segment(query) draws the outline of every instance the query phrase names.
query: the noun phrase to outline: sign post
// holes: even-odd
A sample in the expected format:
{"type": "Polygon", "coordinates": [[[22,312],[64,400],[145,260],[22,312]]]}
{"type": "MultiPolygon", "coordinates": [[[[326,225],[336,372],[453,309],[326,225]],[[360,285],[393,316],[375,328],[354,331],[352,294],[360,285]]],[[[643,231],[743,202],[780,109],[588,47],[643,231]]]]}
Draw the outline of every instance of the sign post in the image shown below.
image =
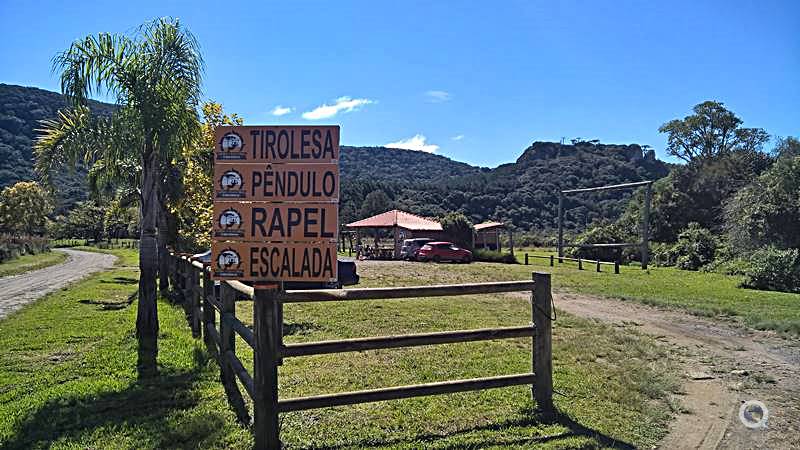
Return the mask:
{"type": "Polygon", "coordinates": [[[338,279],[337,264],[339,179],[339,126],[227,126],[217,128],[215,138],[211,278],[215,280],[237,280],[254,282],[254,361],[253,394],[255,447],[259,449],[280,449],[277,376],[282,344],[282,303],[283,281],[335,283],[338,279]]]}

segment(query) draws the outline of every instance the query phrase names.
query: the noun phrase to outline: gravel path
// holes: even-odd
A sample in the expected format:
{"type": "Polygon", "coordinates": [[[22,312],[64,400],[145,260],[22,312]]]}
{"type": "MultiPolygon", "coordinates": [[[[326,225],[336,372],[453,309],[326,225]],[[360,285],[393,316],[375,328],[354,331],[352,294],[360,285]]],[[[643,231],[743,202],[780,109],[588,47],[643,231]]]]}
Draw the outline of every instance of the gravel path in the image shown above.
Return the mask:
{"type": "Polygon", "coordinates": [[[53,249],[68,254],[67,262],[45,268],[17,275],[0,278],[0,319],[21,308],[25,305],[47,294],[98,271],[111,267],[116,260],[115,256],[108,254],[81,251],[69,249],[53,249]]]}
{"type": "Polygon", "coordinates": [[[660,448],[714,449],[721,448],[763,448],[772,449],[795,448],[800,439],[800,344],[796,339],[782,338],[775,333],[748,329],[732,321],[724,322],[694,316],[678,311],[656,308],[629,302],[574,294],[558,293],[554,295],[556,308],[583,317],[591,318],[618,326],[635,328],[652,335],[675,350],[686,374],[681,399],[686,412],[677,416],[666,439],[660,444],[660,448]],[[739,406],[746,400],[760,400],[769,410],[768,428],[751,429],[744,426],[739,419],[739,406]]]}

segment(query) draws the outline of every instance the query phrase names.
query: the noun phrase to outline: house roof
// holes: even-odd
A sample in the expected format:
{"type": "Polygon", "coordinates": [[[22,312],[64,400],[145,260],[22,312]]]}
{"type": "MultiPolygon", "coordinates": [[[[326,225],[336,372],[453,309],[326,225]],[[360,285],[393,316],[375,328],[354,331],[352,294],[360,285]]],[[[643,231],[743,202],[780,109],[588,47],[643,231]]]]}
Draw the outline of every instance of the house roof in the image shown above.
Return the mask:
{"type": "Polygon", "coordinates": [[[474,225],[475,232],[476,231],[482,231],[494,228],[505,228],[505,224],[500,222],[485,222],[483,223],[474,225]]]}
{"type": "Polygon", "coordinates": [[[410,230],[431,231],[442,231],[442,227],[439,222],[399,210],[392,210],[371,217],[347,224],[347,227],[354,228],[392,228],[396,226],[410,230]]]}

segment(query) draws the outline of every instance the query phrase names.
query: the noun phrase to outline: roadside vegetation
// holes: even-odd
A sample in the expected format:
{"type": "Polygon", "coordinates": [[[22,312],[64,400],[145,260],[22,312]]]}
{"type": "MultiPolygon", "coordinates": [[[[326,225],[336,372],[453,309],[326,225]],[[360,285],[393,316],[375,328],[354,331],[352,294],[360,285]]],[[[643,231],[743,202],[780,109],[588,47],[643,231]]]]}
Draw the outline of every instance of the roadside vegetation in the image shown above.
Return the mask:
{"type": "MultiPolygon", "coordinates": [[[[530,265],[508,265],[501,271],[487,273],[500,273],[512,277],[532,271],[553,272],[553,287],[560,290],[636,301],[644,304],[681,309],[697,315],[740,321],[745,325],[756,329],[773,330],[800,336],[800,294],[746,289],[741,286],[747,277],[740,275],[728,275],[714,272],[681,270],[673,267],[651,267],[645,272],[636,264],[620,266],[620,275],[614,275],[612,266],[602,265],[602,273],[596,273],[594,265],[584,264],[584,270],[578,270],[577,263],[567,261],[559,264],[556,257],[555,267],[549,267],[549,259],[529,258],[530,265]]],[[[528,254],[544,256],[555,255],[554,251],[527,249],[528,254]]],[[[483,276],[480,266],[474,266],[473,276],[483,279],[495,278],[483,276]]],[[[516,252],[518,261],[524,262],[525,249],[516,252]]]]}
{"type": "MultiPolygon", "coordinates": [[[[235,423],[234,414],[228,409],[217,366],[199,340],[192,339],[181,307],[159,299],[160,334],[159,377],[142,381],[137,378],[135,367],[137,348],[133,334],[137,303],[131,301],[138,281],[135,251],[125,249],[95,250],[119,255],[118,266],[40,300],[0,322],[0,447],[7,448],[193,448],[251,448],[251,432],[235,423]]],[[[553,423],[540,422],[533,411],[529,388],[519,387],[317,410],[282,415],[283,436],[289,448],[463,448],[498,446],[505,448],[578,448],[631,445],[652,448],[666,432],[671,415],[680,408],[676,395],[679,383],[670,349],[632,329],[610,327],[559,313],[554,328],[554,371],[557,409],[563,414],[553,423]]],[[[281,369],[281,395],[285,397],[457,378],[530,371],[530,340],[520,339],[287,359],[281,369]]],[[[525,324],[531,320],[526,295],[488,295],[463,298],[287,305],[285,318],[286,340],[292,342],[407,332],[525,324]]],[[[399,273],[393,268],[376,264],[362,270],[366,286],[415,285],[419,272],[399,273]]],[[[418,265],[408,265],[425,271],[433,283],[461,282],[475,265],[418,265]]],[[[248,323],[252,317],[252,302],[239,302],[236,314],[248,323]]],[[[252,352],[239,340],[236,353],[251,366],[252,352]]],[[[481,265],[482,270],[500,272],[498,265],[481,265]]]]}
{"type": "Polygon", "coordinates": [[[40,253],[33,255],[24,255],[12,260],[6,262],[0,263],[0,277],[15,275],[30,271],[44,268],[64,262],[68,257],[64,252],[50,252],[40,253]]]}

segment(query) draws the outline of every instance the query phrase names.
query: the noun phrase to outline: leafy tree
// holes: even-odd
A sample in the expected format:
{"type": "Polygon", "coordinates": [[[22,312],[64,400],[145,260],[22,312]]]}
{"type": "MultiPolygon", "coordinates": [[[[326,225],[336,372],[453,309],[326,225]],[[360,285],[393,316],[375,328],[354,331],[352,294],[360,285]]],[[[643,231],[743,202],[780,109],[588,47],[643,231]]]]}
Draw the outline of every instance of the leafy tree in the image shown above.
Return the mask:
{"type": "Polygon", "coordinates": [[[726,230],[734,250],[741,252],[750,251],[763,246],[772,245],[781,248],[800,248],[800,156],[791,157],[780,157],[777,162],[752,183],[741,190],[729,201],[725,208],[726,230]]]}
{"type": "Polygon", "coordinates": [[[156,375],[158,320],[156,302],[156,276],[158,269],[158,244],[156,235],[159,215],[162,211],[160,184],[174,157],[195,139],[198,124],[196,107],[199,102],[202,62],[197,41],[177,20],[161,18],[143,25],[132,36],[103,33],[78,40],[55,58],[54,68],[61,73],[61,90],[74,106],[55,119],[43,122],[42,134],[35,145],[37,170],[44,175],[49,174],[65,163],[75,164],[80,159],[89,162],[100,159],[108,162],[137,160],[141,166],[139,189],[141,220],[139,265],[140,273],[136,333],[139,345],[138,371],[141,378],[156,375]],[[96,90],[104,90],[115,97],[118,108],[109,118],[92,116],[86,106],[88,97],[96,90]]]}
{"type": "Polygon", "coordinates": [[[761,146],[768,141],[769,136],[762,128],[741,128],[742,120],[724,107],[723,103],[714,101],[706,101],[694,106],[693,110],[694,114],[687,116],[683,119],[674,119],[664,124],[659,128],[659,132],[668,134],[667,153],[685,161],[690,162],[712,158],[719,155],[724,155],[737,151],[755,152],[760,150],[761,146]]]}
{"type": "Polygon", "coordinates": [[[113,199],[107,206],[103,222],[105,235],[110,239],[115,238],[127,237],[133,235],[138,229],[138,213],[137,208],[129,206],[119,199],[113,199]]]}
{"type": "Polygon", "coordinates": [[[48,192],[34,181],[18,182],[3,189],[0,193],[0,230],[17,235],[23,234],[34,235],[44,234],[47,215],[53,211],[54,207],[52,199],[48,192]]]}
{"type": "Polygon", "coordinates": [[[217,127],[225,125],[242,125],[244,120],[235,114],[224,114],[222,104],[207,101],[202,107],[203,119],[200,129],[200,137],[196,145],[185,147],[180,154],[182,193],[169,206],[176,219],[179,232],[179,246],[189,250],[204,250],[210,248],[212,218],[213,180],[212,152],[215,145],[214,134],[217,127]]]}
{"type": "Polygon", "coordinates": [[[367,217],[382,213],[390,209],[391,207],[391,200],[383,190],[377,190],[368,194],[365,198],[361,208],[361,213],[363,217],[367,217]]]}
{"type": "Polygon", "coordinates": [[[793,137],[787,137],[785,138],[778,138],[774,153],[778,158],[791,158],[795,157],[800,156],[800,139],[793,137]]]}
{"type": "Polygon", "coordinates": [[[105,226],[104,222],[106,215],[106,209],[100,206],[95,201],[85,201],[83,202],[78,202],[75,206],[63,219],[61,233],[63,233],[63,238],[78,238],[98,241],[102,239],[104,235],[105,226]]]}
{"type": "Polygon", "coordinates": [[[448,213],[441,218],[440,221],[445,235],[449,236],[453,241],[453,243],[463,248],[472,249],[472,240],[474,232],[474,227],[467,217],[461,213],[448,213]]]}

